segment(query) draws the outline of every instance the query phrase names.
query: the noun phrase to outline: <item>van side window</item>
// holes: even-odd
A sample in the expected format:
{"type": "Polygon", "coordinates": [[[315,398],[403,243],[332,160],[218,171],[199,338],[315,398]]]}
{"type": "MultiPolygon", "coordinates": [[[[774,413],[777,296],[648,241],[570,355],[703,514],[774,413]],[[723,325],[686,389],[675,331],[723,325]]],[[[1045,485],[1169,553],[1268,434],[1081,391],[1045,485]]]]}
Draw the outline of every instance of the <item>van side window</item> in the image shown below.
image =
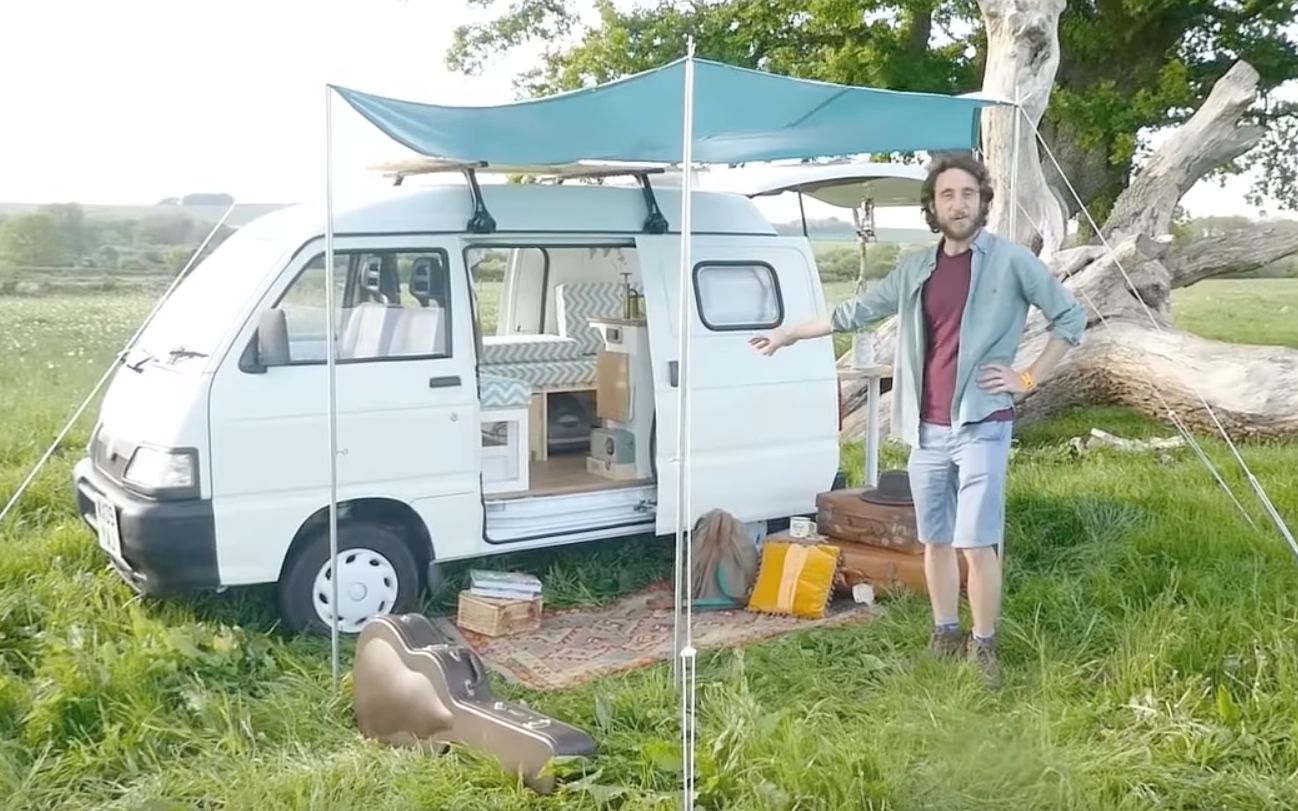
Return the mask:
{"type": "MultiPolygon", "coordinates": [[[[291,363],[323,363],[326,359],[325,268],[323,254],[314,258],[299,274],[275,307],[284,312],[291,363]]],[[[335,308],[339,308],[343,300],[347,269],[347,259],[340,254],[335,257],[334,286],[335,308]]]]}
{"type": "MultiPolygon", "coordinates": [[[[336,358],[341,362],[450,357],[451,320],[449,263],[446,252],[439,250],[418,251],[337,252],[335,263],[335,308],[332,319],[336,358]]],[[[291,363],[297,364],[326,361],[324,302],[325,268],[323,254],[316,256],[297,277],[276,306],[285,312],[291,363]]]]}
{"type": "Polygon", "coordinates": [[[771,266],[760,262],[712,262],[698,264],[694,270],[694,285],[700,318],[707,328],[715,331],[765,329],[776,327],[784,320],[783,304],[777,276],[771,266]]]}

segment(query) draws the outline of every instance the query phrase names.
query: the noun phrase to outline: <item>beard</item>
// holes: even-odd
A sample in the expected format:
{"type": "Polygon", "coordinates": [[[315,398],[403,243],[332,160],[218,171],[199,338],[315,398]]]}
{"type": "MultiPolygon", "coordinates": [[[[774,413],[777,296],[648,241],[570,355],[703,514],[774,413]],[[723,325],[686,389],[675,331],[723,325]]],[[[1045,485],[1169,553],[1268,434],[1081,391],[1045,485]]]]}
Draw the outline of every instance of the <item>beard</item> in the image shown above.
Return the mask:
{"type": "Polygon", "coordinates": [[[954,219],[948,218],[939,221],[939,228],[944,237],[951,240],[961,241],[970,238],[980,227],[980,218],[974,215],[970,215],[962,219],[954,219]]]}

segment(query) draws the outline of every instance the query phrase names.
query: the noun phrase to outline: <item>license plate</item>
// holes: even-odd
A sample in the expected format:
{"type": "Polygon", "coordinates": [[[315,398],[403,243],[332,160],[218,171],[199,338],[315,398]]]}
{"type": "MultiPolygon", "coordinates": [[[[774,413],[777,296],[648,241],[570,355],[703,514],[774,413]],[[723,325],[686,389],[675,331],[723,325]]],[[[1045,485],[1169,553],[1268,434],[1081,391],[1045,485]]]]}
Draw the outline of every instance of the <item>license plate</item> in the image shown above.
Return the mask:
{"type": "Polygon", "coordinates": [[[99,545],[106,551],[119,558],[121,557],[121,545],[117,511],[112,503],[102,498],[96,498],[96,521],[99,545]]]}

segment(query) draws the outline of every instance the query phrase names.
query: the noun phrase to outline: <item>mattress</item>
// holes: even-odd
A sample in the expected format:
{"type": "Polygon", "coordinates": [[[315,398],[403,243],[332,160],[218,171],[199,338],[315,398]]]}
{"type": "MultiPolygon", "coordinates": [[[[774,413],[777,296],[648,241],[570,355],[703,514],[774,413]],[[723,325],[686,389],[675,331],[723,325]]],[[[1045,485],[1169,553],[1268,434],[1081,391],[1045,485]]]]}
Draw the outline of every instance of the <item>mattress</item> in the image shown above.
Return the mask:
{"type": "Polygon", "coordinates": [[[596,379],[596,360],[593,356],[578,360],[499,364],[482,368],[494,375],[500,375],[524,381],[536,388],[583,385],[593,386],[596,379]]]}
{"type": "Polygon", "coordinates": [[[575,340],[556,335],[540,334],[532,335],[484,336],[483,341],[481,364],[487,366],[516,363],[530,363],[577,360],[582,358],[582,346],[575,340]]]}

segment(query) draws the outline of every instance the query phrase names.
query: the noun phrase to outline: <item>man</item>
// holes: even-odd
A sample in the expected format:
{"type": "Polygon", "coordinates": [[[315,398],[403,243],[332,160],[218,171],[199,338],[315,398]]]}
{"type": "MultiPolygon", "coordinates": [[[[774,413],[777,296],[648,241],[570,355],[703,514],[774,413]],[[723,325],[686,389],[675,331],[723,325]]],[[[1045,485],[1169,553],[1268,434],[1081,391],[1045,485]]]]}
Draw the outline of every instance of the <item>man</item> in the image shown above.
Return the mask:
{"type": "Polygon", "coordinates": [[[784,327],[750,340],[766,356],[799,340],[850,330],[898,314],[893,386],[892,430],[911,447],[908,470],[920,540],[925,544],[925,573],[934,619],[930,649],[946,656],[965,650],[991,687],[1000,685],[1000,670],[995,650],[1001,595],[1001,561],[997,550],[1003,540],[1006,476],[1012,428],[1014,395],[1033,389],[1080,340],[1086,315],[1074,298],[1031,252],[984,230],[993,194],[986,168],[972,156],[943,156],[932,163],[921,191],[921,205],[930,230],[941,235],[935,248],[903,259],[875,288],[834,308],[830,317],[784,327]],[[1034,362],[1022,371],[1012,368],[1031,304],[1047,317],[1052,336],[1034,362]],[[967,560],[972,633],[966,640],[959,623],[959,574],[957,548],[967,560]]]}

